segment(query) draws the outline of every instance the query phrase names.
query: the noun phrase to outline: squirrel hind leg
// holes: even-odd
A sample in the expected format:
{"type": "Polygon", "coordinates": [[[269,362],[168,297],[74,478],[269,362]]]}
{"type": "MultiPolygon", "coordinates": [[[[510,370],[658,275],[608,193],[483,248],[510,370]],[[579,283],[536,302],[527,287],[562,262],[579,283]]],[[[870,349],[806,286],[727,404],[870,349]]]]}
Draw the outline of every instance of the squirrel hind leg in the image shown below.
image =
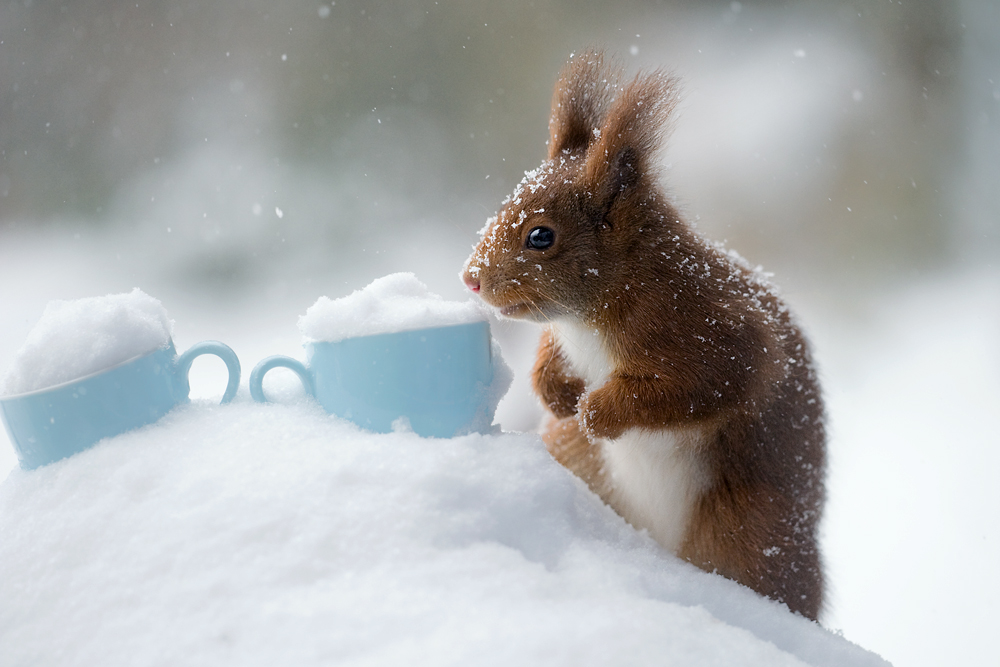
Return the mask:
{"type": "Polygon", "coordinates": [[[813,526],[798,526],[799,530],[779,518],[791,515],[791,508],[784,505],[779,493],[762,493],[740,488],[736,485],[716,485],[704,495],[695,510],[686,540],[677,555],[708,572],[715,572],[740,583],[770,598],[786,604],[790,610],[815,621],[822,609],[823,581],[820,559],[813,526]]]}
{"type": "Polygon", "coordinates": [[[600,445],[589,441],[581,429],[576,415],[564,418],[550,418],[543,431],[542,438],[547,449],[555,460],[584,481],[591,490],[607,502],[608,489],[604,469],[604,462],[600,445]]]}

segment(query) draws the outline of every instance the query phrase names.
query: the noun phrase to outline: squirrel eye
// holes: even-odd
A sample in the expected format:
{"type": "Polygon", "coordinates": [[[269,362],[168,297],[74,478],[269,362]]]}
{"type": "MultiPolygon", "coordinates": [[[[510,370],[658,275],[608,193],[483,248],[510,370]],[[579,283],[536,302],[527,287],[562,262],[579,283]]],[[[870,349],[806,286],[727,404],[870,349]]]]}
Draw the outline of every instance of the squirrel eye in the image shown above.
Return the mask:
{"type": "Polygon", "coordinates": [[[542,250],[549,248],[554,244],[555,238],[555,232],[549,228],[540,226],[532,229],[529,233],[526,240],[526,246],[531,249],[542,250]]]}

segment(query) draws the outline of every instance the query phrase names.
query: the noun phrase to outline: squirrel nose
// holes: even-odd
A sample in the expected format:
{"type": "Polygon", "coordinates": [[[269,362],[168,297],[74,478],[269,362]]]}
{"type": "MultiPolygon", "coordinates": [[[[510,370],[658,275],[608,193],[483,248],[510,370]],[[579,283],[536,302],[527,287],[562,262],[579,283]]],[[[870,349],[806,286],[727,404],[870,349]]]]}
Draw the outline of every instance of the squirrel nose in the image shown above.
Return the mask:
{"type": "Polygon", "coordinates": [[[480,291],[481,285],[480,281],[475,277],[467,273],[462,277],[465,283],[472,292],[477,293],[480,291]]]}

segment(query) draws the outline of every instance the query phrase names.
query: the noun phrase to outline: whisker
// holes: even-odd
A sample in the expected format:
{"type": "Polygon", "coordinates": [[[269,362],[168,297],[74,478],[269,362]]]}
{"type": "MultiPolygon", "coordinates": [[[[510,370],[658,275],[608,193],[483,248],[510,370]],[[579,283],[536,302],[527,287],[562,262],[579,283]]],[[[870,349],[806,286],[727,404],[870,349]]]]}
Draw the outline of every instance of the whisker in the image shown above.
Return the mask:
{"type": "Polygon", "coordinates": [[[526,296],[525,299],[525,303],[534,308],[537,312],[539,316],[547,322],[551,324],[552,320],[531,298],[526,296]]]}

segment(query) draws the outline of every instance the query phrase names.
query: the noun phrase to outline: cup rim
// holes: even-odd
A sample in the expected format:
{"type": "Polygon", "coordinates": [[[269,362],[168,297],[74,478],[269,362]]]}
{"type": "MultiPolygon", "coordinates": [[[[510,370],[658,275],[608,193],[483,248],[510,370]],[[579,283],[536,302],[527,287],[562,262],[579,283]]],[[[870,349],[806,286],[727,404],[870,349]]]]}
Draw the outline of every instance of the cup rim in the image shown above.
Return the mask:
{"type": "Polygon", "coordinates": [[[446,329],[483,324],[490,325],[490,320],[485,317],[482,319],[468,322],[431,326],[423,326],[379,333],[373,333],[347,337],[339,339],[335,341],[320,340],[304,337],[302,343],[303,347],[310,345],[324,344],[335,345],[350,340],[406,333],[411,333],[419,331],[431,331],[441,329],[446,329]]]}
{"type": "Polygon", "coordinates": [[[169,338],[165,344],[143,353],[136,355],[111,366],[102,369],[84,376],[46,387],[16,394],[6,395],[0,396],[0,402],[6,402],[10,400],[27,398],[37,394],[41,394],[50,392],[83,382],[117,369],[145,357],[150,356],[158,352],[174,348],[172,338],[169,338]]]}

